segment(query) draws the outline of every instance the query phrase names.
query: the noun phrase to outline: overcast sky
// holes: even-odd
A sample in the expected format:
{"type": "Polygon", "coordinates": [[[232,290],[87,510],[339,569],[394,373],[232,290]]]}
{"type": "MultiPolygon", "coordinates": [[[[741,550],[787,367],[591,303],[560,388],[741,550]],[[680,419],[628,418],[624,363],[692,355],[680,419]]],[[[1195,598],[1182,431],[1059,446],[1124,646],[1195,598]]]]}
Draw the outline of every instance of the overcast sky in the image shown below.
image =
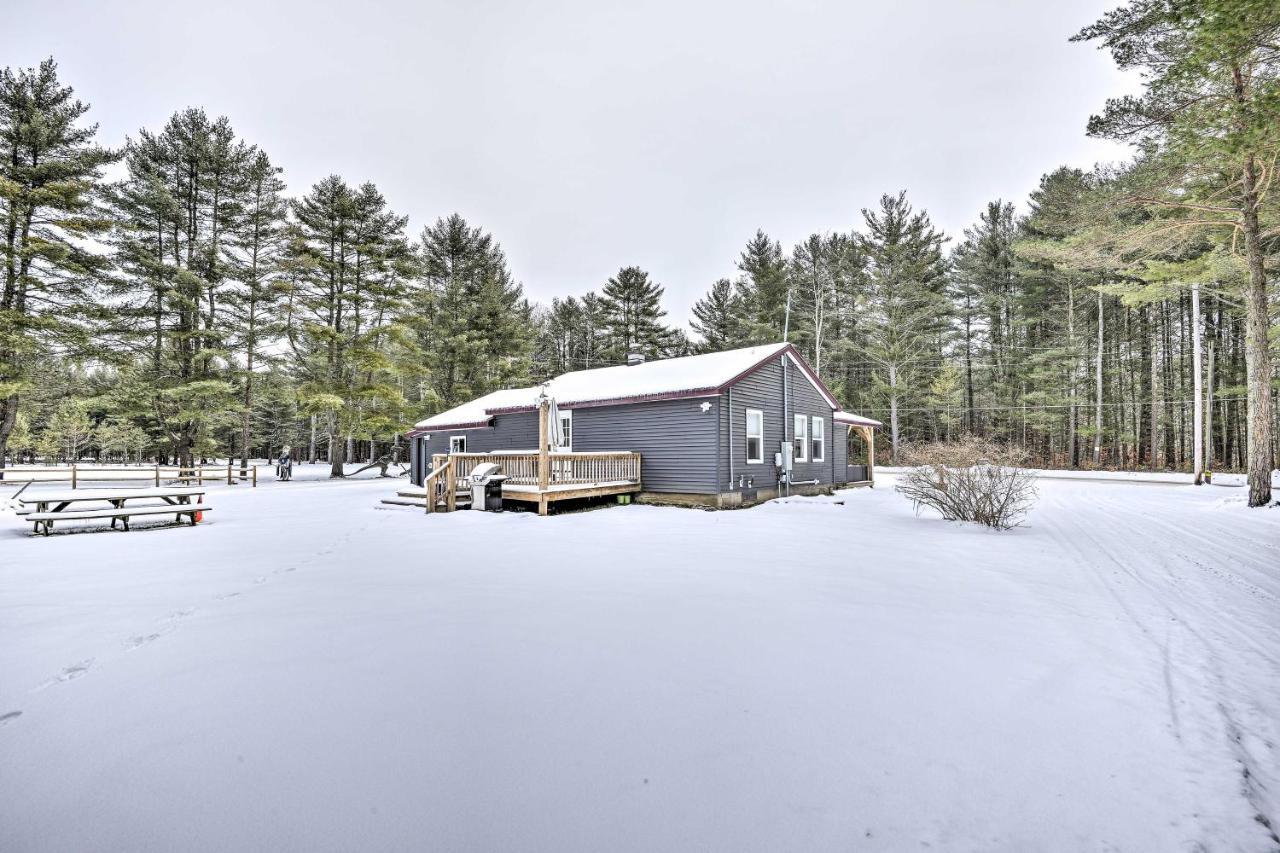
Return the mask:
{"type": "Polygon", "coordinates": [[[1085,138],[1084,124],[1106,97],[1133,88],[1092,45],[1068,45],[1068,37],[1117,2],[1034,0],[834,0],[830,2],[529,2],[306,2],[42,0],[5,11],[0,36],[0,64],[29,66],[52,54],[112,146],[190,104],[229,117],[240,135],[268,151],[297,195],[329,173],[375,182],[417,235],[423,225],[455,210],[496,235],[531,297],[540,302],[597,288],[622,265],[639,264],[665,285],[671,320],[684,324],[689,307],[717,277],[732,276],[738,252],[758,226],[789,247],[813,231],[851,230],[882,193],[903,190],[946,231],[957,237],[990,198],[1004,197],[1022,204],[1043,173],[1063,163],[1084,167],[1123,156],[1122,148],[1085,138]]]}

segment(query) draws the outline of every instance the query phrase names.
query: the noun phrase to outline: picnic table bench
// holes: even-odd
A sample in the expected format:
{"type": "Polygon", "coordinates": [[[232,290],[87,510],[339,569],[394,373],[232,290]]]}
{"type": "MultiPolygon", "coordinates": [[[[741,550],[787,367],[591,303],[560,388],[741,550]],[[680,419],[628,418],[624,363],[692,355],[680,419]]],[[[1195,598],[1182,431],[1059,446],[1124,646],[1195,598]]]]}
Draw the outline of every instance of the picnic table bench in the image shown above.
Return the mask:
{"type": "Polygon", "coordinates": [[[21,507],[17,513],[34,524],[33,531],[48,536],[55,522],[65,520],[110,519],[113,530],[119,520],[125,531],[129,530],[129,519],[136,516],[174,514],[178,523],[185,517],[194,525],[198,523],[198,514],[212,509],[202,501],[206,490],[201,487],[162,487],[123,489],[78,490],[59,492],[41,492],[16,498],[21,507]],[[67,509],[73,505],[87,502],[106,502],[110,506],[85,509],[67,509]],[[129,501],[152,499],[150,503],[126,505],[129,501]]]}

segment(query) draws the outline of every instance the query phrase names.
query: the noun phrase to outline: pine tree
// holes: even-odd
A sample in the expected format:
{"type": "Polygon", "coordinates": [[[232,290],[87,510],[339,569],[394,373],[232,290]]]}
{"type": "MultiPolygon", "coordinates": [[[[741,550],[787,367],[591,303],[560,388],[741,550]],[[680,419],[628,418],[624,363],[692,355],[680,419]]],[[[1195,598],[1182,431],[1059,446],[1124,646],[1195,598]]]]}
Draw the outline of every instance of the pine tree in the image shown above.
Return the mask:
{"type": "Polygon", "coordinates": [[[287,208],[283,193],[285,186],[279,171],[263,151],[256,151],[246,164],[241,217],[229,241],[228,260],[235,286],[224,298],[228,349],[241,360],[241,466],[247,466],[251,447],[256,372],[262,367],[271,365],[268,346],[281,335],[280,318],[274,313],[282,294],[277,281],[286,240],[284,230],[287,208]]]}
{"type": "Polygon", "coordinates": [[[82,123],[90,106],[74,99],[73,89],[60,85],[56,64],[50,58],[34,69],[0,71],[0,261],[3,265],[0,299],[0,469],[5,466],[10,438],[15,428],[23,392],[30,387],[33,369],[54,350],[91,356],[90,328],[102,317],[93,290],[105,272],[105,260],[85,247],[85,242],[102,234],[109,225],[98,205],[101,169],[119,156],[95,144],[96,126],[82,123]]]}
{"type": "Polygon", "coordinates": [[[430,370],[430,382],[439,405],[447,408],[496,389],[527,381],[530,371],[529,354],[532,344],[532,310],[523,294],[523,287],[513,279],[500,245],[493,237],[455,213],[422,230],[420,252],[422,286],[415,292],[411,307],[420,345],[430,370]]]}
{"type": "Polygon", "coordinates": [[[941,360],[941,342],[949,307],[944,295],[946,269],[942,254],[943,236],[935,230],[926,212],[914,212],[903,191],[896,196],[883,195],[879,211],[863,210],[867,232],[860,239],[869,261],[869,283],[871,296],[866,357],[878,367],[872,377],[889,410],[892,459],[896,461],[901,442],[902,423],[900,413],[903,406],[930,385],[941,360]]]}
{"type": "Polygon", "coordinates": [[[749,343],[769,343],[782,340],[786,314],[788,290],[787,265],[780,243],[771,239],[761,230],[757,230],[739,256],[738,268],[743,275],[738,284],[741,303],[746,327],[745,334],[749,343]]]}
{"type": "Polygon", "coordinates": [[[54,412],[45,431],[45,447],[58,453],[68,462],[75,464],[94,439],[94,426],[89,416],[86,402],[72,397],[61,403],[54,412]]]}
{"type": "Polygon", "coordinates": [[[740,295],[735,291],[733,283],[727,277],[716,281],[706,295],[693,306],[692,329],[703,338],[697,347],[700,352],[718,352],[741,345],[744,339],[742,332],[742,312],[740,295]]]}
{"type": "Polygon", "coordinates": [[[328,436],[328,454],[332,477],[342,477],[355,440],[393,431],[398,425],[404,405],[398,384],[391,380],[397,367],[387,349],[387,337],[398,334],[398,324],[391,322],[405,311],[407,280],[414,270],[403,235],[406,219],[389,211],[378,189],[369,183],[353,191],[340,177],[330,175],[292,206],[297,224],[290,232],[282,285],[286,295],[286,338],[302,383],[298,391],[303,413],[322,417],[328,436]]]}
{"type": "Polygon", "coordinates": [[[975,392],[973,365],[980,337],[983,354],[991,363],[987,386],[996,405],[1012,404],[1024,379],[1019,368],[1025,363],[1019,355],[1027,342],[1019,335],[1025,328],[1017,310],[1020,291],[1014,243],[1018,235],[1012,204],[997,199],[987,204],[975,225],[965,231],[965,239],[953,255],[953,274],[951,278],[951,294],[957,305],[965,374],[966,428],[971,431],[977,428],[973,418],[975,392]]]}
{"type": "Polygon", "coordinates": [[[1193,231],[1209,230],[1240,236],[1249,273],[1243,296],[1247,306],[1248,444],[1249,506],[1259,507],[1270,503],[1274,448],[1273,366],[1268,339],[1271,325],[1262,216],[1272,168],[1280,148],[1280,6],[1267,0],[1185,0],[1137,0],[1110,12],[1074,37],[1079,41],[1096,40],[1109,49],[1120,69],[1144,71],[1144,94],[1109,100],[1103,113],[1089,120],[1090,135],[1134,142],[1170,167],[1163,191],[1133,198],[1131,202],[1180,213],[1186,228],[1193,231]]]}
{"type": "Polygon", "coordinates": [[[649,274],[637,266],[622,267],[615,276],[610,278],[602,289],[601,304],[606,334],[608,341],[606,353],[615,363],[622,362],[630,353],[639,353],[650,358],[661,357],[670,345],[670,331],[660,322],[666,313],[660,306],[664,288],[649,279],[649,274]]]}
{"type": "Polygon", "coordinates": [[[158,135],[144,129],[126,147],[127,176],[114,193],[118,217],[116,257],[126,276],[119,282],[120,314],[130,324],[115,329],[127,346],[144,341],[151,358],[150,375],[159,422],[174,444],[174,455],[180,465],[191,465],[199,444],[207,442],[213,415],[232,407],[232,387],[224,377],[226,329],[219,314],[231,267],[227,254],[242,217],[247,170],[257,150],[237,138],[226,117],[211,121],[200,108],[175,113],[158,135]]]}

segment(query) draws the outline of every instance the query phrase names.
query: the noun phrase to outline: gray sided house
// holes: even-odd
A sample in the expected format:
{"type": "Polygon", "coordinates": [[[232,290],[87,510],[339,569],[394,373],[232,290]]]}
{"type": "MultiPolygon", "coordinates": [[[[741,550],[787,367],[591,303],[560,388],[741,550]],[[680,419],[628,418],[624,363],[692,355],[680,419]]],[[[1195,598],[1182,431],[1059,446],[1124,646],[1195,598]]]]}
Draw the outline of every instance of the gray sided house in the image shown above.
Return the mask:
{"type": "Polygon", "coordinates": [[[871,484],[873,460],[872,431],[879,423],[842,411],[836,399],[791,344],[775,344],[717,353],[572,372],[555,378],[544,386],[498,391],[422,421],[410,433],[412,481],[421,485],[436,455],[454,453],[536,453],[539,448],[539,395],[555,400],[560,437],[556,452],[580,454],[626,451],[640,453],[640,500],[724,507],[740,506],[787,494],[812,494],[847,484],[871,484]]]}

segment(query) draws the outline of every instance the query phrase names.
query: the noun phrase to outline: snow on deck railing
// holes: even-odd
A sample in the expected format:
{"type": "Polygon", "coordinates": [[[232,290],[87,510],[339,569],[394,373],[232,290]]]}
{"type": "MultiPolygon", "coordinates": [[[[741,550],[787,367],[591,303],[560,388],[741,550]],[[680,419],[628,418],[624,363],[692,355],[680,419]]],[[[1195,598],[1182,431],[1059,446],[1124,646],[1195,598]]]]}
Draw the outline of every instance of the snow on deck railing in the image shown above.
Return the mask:
{"type": "MultiPolygon", "coordinates": [[[[640,482],[641,453],[627,451],[610,452],[556,452],[547,454],[549,469],[548,483],[556,485],[587,485],[616,482],[640,482]]],[[[465,483],[476,465],[488,463],[499,465],[511,485],[539,485],[539,454],[535,452],[520,453],[496,452],[489,453],[434,455],[432,467],[437,468],[447,457],[455,461],[454,476],[460,485],[465,483]]]]}

